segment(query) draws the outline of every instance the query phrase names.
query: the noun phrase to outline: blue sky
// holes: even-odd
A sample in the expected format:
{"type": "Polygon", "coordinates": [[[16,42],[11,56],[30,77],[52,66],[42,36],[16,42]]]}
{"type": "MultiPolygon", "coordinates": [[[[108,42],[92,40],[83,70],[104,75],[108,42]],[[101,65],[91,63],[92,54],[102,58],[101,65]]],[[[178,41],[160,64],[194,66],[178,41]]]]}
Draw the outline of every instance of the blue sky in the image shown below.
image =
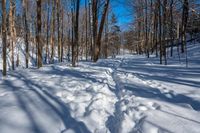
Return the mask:
{"type": "Polygon", "coordinates": [[[132,21],[133,16],[132,16],[130,11],[128,9],[124,3],[124,0],[111,0],[111,8],[113,9],[111,9],[115,14],[118,20],[118,23],[122,30],[125,30],[132,21]]]}
{"type": "MultiPolygon", "coordinates": [[[[133,12],[131,12],[125,4],[125,1],[127,0],[111,0],[111,5],[113,13],[114,12],[118,19],[118,23],[123,31],[124,30],[125,30],[129,28],[129,25],[132,21],[133,23],[133,12]]],[[[196,3],[200,4],[200,0],[196,0],[196,3]]]]}

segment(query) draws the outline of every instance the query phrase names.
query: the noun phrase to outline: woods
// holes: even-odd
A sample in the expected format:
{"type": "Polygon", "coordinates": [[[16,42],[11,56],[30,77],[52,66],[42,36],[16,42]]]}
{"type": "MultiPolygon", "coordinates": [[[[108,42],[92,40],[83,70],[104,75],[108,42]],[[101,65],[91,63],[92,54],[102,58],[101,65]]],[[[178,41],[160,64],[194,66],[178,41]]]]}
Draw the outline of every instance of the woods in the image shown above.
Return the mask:
{"type": "Polygon", "coordinates": [[[200,0],[0,0],[0,133],[200,133],[200,98],[200,0]]]}
{"type": "MultiPolygon", "coordinates": [[[[160,56],[160,64],[167,64],[167,58],[171,56],[172,58],[174,48],[176,47],[179,53],[185,53],[187,59],[186,43],[190,34],[189,31],[189,27],[188,22],[192,28],[191,29],[199,31],[199,26],[195,25],[191,25],[193,18],[189,16],[194,13],[198,16],[198,21],[197,18],[195,22],[199,24],[199,15],[198,13],[199,9],[199,5],[194,3],[196,1],[185,0],[181,1],[175,0],[144,0],[142,1],[138,0],[134,1],[130,0],[128,2],[130,6],[136,14],[136,19],[133,25],[135,29],[132,31],[138,34],[136,40],[133,41],[132,45],[135,45],[137,53],[142,54],[140,53],[145,53],[149,59],[149,54],[156,53],[156,56],[160,56]],[[159,50],[159,55],[158,53],[159,50]]],[[[200,34],[194,33],[196,37],[200,34]]],[[[192,38],[195,36],[191,37],[192,38]]]]}
{"type": "Polygon", "coordinates": [[[12,71],[20,64],[19,53],[19,46],[17,41],[21,40],[23,43],[25,51],[25,59],[26,67],[27,69],[32,59],[35,59],[35,64],[39,69],[44,64],[48,64],[60,62],[70,61],[73,67],[78,66],[78,61],[83,59],[87,60],[90,59],[95,62],[102,58],[114,57],[119,54],[121,49],[125,49],[140,54],[145,54],[149,58],[151,54],[154,54],[160,58],[160,64],[164,64],[167,65],[168,58],[173,56],[173,52],[176,48],[179,53],[185,53],[187,63],[187,50],[186,43],[189,37],[192,39],[199,36],[199,27],[200,20],[198,4],[192,0],[169,0],[129,0],[124,3],[132,15],[132,21],[128,30],[121,30],[122,27],[118,26],[118,22],[112,10],[114,7],[110,4],[110,0],[74,0],[69,1],[59,0],[47,0],[41,1],[23,0],[19,1],[13,0],[1,0],[2,13],[1,24],[2,31],[3,67],[3,72],[5,76],[7,69],[6,55],[9,49],[11,52],[12,71]]]}

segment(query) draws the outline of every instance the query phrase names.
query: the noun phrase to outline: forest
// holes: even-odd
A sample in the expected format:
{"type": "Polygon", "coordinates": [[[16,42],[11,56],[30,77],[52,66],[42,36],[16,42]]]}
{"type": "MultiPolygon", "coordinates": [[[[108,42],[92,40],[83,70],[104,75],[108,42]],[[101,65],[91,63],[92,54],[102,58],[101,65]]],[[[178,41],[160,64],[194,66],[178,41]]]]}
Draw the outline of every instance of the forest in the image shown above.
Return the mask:
{"type": "Polygon", "coordinates": [[[25,133],[29,132],[34,133],[154,133],[179,133],[183,132],[192,133],[198,133],[200,129],[200,89],[200,0],[0,0],[0,132],[5,133],[25,133]]]}
{"type": "Polygon", "coordinates": [[[198,1],[190,0],[186,0],[182,1],[178,0],[128,0],[123,3],[128,9],[133,18],[129,23],[130,27],[128,30],[122,31],[117,22],[117,17],[112,10],[112,6],[109,4],[111,0],[105,0],[101,1],[97,0],[87,0],[83,1],[79,0],[55,0],[36,1],[28,0],[7,0],[7,2],[2,0],[1,5],[2,8],[1,13],[1,26],[3,65],[3,74],[6,75],[6,60],[7,50],[11,55],[11,60],[12,70],[19,65],[19,59],[17,53],[13,51],[19,51],[17,44],[23,39],[24,42],[26,68],[28,68],[30,58],[35,58],[35,64],[38,68],[45,64],[49,64],[54,63],[55,59],[57,62],[70,61],[75,68],[77,62],[84,57],[85,60],[91,60],[95,62],[100,58],[106,58],[109,56],[114,56],[120,53],[120,49],[125,49],[129,50],[133,53],[144,54],[149,58],[150,55],[155,53],[157,57],[159,56],[161,64],[167,64],[167,56],[173,56],[173,49],[177,49],[178,53],[186,53],[187,51],[186,43],[188,42],[195,41],[199,36],[200,27],[199,26],[200,21],[199,10],[199,5],[198,1]]]}

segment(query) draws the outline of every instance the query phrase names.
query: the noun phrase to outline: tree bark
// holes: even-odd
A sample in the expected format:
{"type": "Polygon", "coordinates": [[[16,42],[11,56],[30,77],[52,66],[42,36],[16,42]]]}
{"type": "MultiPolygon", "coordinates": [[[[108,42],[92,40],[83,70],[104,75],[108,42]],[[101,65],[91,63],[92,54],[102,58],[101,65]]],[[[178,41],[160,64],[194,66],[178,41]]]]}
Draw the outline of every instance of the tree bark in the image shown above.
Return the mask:
{"type": "Polygon", "coordinates": [[[54,61],[54,52],[55,38],[55,0],[52,0],[52,7],[53,5],[52,9],[53,7],[52,11],[51,26],[51,63],[55,62],[54,61]]]}
{"type": "Polygon", "coordinates": [[[62,7],[62,28],[61,41],[61,62],[63,62],[63,58],[64,50],[63,51],[64,47],[64,9],[62,7]]]}
{"type": "Polygon", "coordinates": [[[96,48],[97,35],[98,25],[98,18],[97,13],[98,15],[97,11],[98,13],[97,9],[98,11],[97,7],[98,9],[97,4],[98,6],[98,0],[93,0],[92,3],[92,45],[93,43],[92,48],[92,58],[94,61],[95,55],[96,53],[97,55],[96,50],[99,50],[97,49],[96,48]]]}
{"type": "Polygon", "coordinates": [[[173,8],[174,0],[171,0],[170,7],[170,33],[171,47],[171,52],[170,56],[172,57],[173,56],[173,52],[174,38],[173,25],[173,8]]]}
{"type": "Polygon", "coordinates": [[[57,27],[58,37],[57,35],[58,39],[58,59],[59,63],[61,60],[60,55],[61,57],[61,52],[60,51],[61,47],[61,43],[60,30],[60,0],[56,0],[57,12],[57,27]]]}
{"type": "Polygon", "coordinates": [[[167,14],[167,9],[166,8],[167,4],[167,0],[164,0],[163,5],[163,35],[162,33],[163,40],[162,38],[163,42],[162,48],[165,64],[166,65],[167,65],[167,61],[166,48],[166,35],[167,29],[166,31],[167,27],[167,21],[166,23],[167,14]]]}
{"type": "Polygon", "coordinates": [[[182,43],[181,48],[181,52],[184,53],[185,52],[186,42],[186,32],[188,17],[189,5],[188,0],[184,0],[183,6],[182,19],[182,32],[181,39],[182,43]]]}
{"type": "Polygon", "coordinates": [[[15,68],[14,59],[14,54],[15,40],[15,19],[14,21],[15,17],[15,4],[14,0],[10,0],[9,3],[10,1],[10,8],[9,15],[9,19],[10,29],[9,27],[10,31],[10,37],[11,51],[11,56],[12,70],[16,69],[15,68]]]}
{"type": "Polygon", "coordinates": [[[73,46],[74,44],[74,49],[72,51],[73,54],[72,59],[72,66],[75,67],[76,65],[76,60],[78,57],[78,53],[77,55],[78,48],[79,34],[78,30],[79,26],[79,12],[80,4],[80,0],[76,0],[76,12],[75,17],[74,32],[74,42],[73,46]]]}
{"type": "Polygon", "coordinates": [[[85,44],[86,49],[85,50],[86,60],[88,60],[88,18],[87,20],[88,16],[88,11],[87,4],[87,0],[85,0],[85,42],[86,46],[85,44]]]}
{"type": "Polygon", "coordinates": [[[42,59],[43,61],[42,54],[42,50],[41,35],[41,3],[42,1],[41,0],[37,0],[37,36],[36,34],[38,49],[37,48],[38,54],[38,63],[37,64],[38,68],[42,67],[42,61],[43,63],[42,59]]]}
{"type": "Polygon", "coordinates": [[[110,0],[106,0],[106,3],[105,3],[103,12],[101,20],[99,29],[97,38],[96,39],[96,44],[95,48],[94,61],[95,62],[99,59],[101,46],[101,39],[103,30],[106,17],[106,16],[108,9],[110,0]]]}
{"type": "Polygon", "coordinates": [[[6,68],[7,70],[6,56],[7,42],[7,38],[6,23],[6,0],[2,0],[2,37],[3,51],[3,76],[6,76],[6,70],[7,72],[6,68]]]}
{"type": "Polygon", "coordinates": [[[46,29],[46,51],[45,62],[47,63],[49,60],[49,26],[50,28],[49,23],[49,14],[50,8],[49,10],[50,6],[49,8],[50,4],[50,0],[48,0],[47,7],[47,16],[46,29]]]}
{"type": "Polygon", "coordinates": [[[158,14],[159,18],[159,37],[160,51],[160,64],[162,64],[163,51],[162,46],[162,23],[161,10],[161,2],[162,1],[158,0],[158,8],[159,12],[158,10],[159,14],[158,12],[159,16],[158,14]]]}
{"type": "Polygon", "coordinates": [[[148,4],[147,0],[145,0],[145,51],[148,58],[149,58],[149,48],[148,41],[149,43],[148,38],[148,4]]]}
{"type": "Polygon", "coordinates": [[[28,2],[27,4],[28,1],[27,0],[23,0],[23,14],[24,28],[25,29],[24,38],[26,49],[25,47],[26,55],[25,56],[26,68],[28,68],[29,58],[29,49],[28,34],[29,34],[28,31],[29,33],[28,28],[27,18],[27,14],[28,6],[27,8],[28,2]]]}

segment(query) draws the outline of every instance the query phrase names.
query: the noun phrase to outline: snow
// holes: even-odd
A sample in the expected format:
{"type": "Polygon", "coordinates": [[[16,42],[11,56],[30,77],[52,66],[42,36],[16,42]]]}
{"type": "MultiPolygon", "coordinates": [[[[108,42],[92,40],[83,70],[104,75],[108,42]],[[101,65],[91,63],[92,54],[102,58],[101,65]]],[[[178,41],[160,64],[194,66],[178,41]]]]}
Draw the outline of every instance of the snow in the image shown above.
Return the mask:
{"type": "MultiPolygon", "coordinates": [[[[25,68],[26,64],[25,63],[25,47],[24,40],[22,38],[18,38],[17,37],[16,42],[14,46],[14,64],[16,68],[17,58],[17,54],[19,54],[19,67],[25,68]]],[[[7,58],[6,62],[7,60],[7,70],[11,70],[12,69],[11,54],[12,54],[11,52],[11,48],[8,48],[7,51],[7,55],[5,56],[7,56],[6,60],[7,58]]],[[[28,65],[30,66],[34,66],[35,64],[35,56],[37,55],[33,54],[33,50],[34,51],[31,47],[29,51],[30,54],[29,61],[28,65]]],[[[2,48],[0,47],[0,70],[2,71],[3,69],[2,52],[2,48]]],[[[1,37],[0,39],[0,46],[3,45],[1,43],[1,37]]],[[[33,45],[31,42],[30,45],[33,45]]]]}
{"type": "Polygon", "coordinates": [[[182,54],[181,59],[171,58],[167,66],[159,65],[159,59],[155,57],[148,59],[146,57],[137,55],[121,55],[114,59],[104,59],[100,60],[96,63],[88,62],[79,62],[79,67],[72,68],[69,63],[62,63],[47,65],[39,69],[33,67],[28,69],[18,68],[17,70],[8,72],[8,76],[0,79],[0,132],[3,133],[91,133],[130,133],[130,132],[143,133],[199,133],[200,129],[200,53],[200,45],[188,45],[189,65],[188,69],[184,66],[185,58],[182,54]]]}

